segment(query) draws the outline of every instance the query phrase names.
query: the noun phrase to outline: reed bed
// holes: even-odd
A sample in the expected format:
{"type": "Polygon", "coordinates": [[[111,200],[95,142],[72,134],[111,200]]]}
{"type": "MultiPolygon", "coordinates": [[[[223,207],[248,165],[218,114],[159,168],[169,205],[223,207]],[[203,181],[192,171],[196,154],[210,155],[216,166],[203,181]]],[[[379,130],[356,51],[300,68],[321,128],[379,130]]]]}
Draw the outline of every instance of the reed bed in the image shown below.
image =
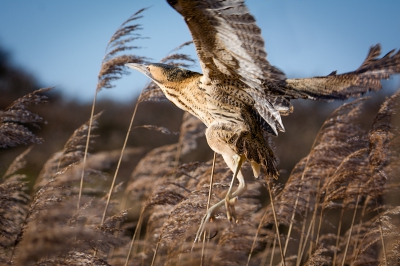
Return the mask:
{"type": "MultiPolygon", "coordinates": [[[[133,123],[141,103],[148,101],[164,101],[164,96],[154,83],[147,84],[137,100],[123,146],[116,151],[102,151],[90,154],[90,147],[96,140],[95,132],[102,114],[96,112],[96,95],[103,89],[113,88],[112,82],[126,74],[125,62],[147,62],[148,58],[127,54],[140,47],[131,44],[143,38],[138,32],[143,27],[136,23],[146,9],[141,9],[123,23],[110,40],[102,65],[92,107],[91,117],[71,135],[64,147],[50,157],[32,185],[27,183],[25,175],[19,172],[26,166],[26,156],[34,145],[47,142],[32,132],[32,127],[39,127],[46,120],[31,110],[29,106],[46,103],[49,88],[37,90],[17,100],[0,113],[0,149],[11,149],[16,146],[27,145],[27,149],[12,162],[0,181],[0,262],[5,265],[393,265],[400,264],[400,202],[398,198],[400,191],[400,136],[396,124],[400,90],[385,100],[370,121],[371,126],[367,128],[358,125],[369,99],[363,98],[341,105],[326,118],[306,156],[295,165],[286,182],[273,180],[264,174],[255,180],[247,163],[243,167],[249,188],[236,205],[240,221],[238,225],[229,224],[223,209],[207,227],[207,233],[202,243],[193,245],[195,234],[208,205],[220,201],[229,185],[232,174],[218,154],[213,160],[196,161],[196,155],[205,144],[203,138],[205,127],[199,120],[188,114],[184,114],[179,132],[149,123],[134,127],[133,123]],[[178,141],[146,152],[133,149],[127,145],[131,132],[137,130],[154,130],[164,134],[179,134],[178,141]],[[122,176],[119,170],[122,164],[137,164],[131,174],[122,176]],[[140,159],[132,163],[132,154],[140,155],[140,159]]],[[[170,52],[161,62],[188,67],[195,61],[180,50],[192,43],[188,41],[170,52]]]]}

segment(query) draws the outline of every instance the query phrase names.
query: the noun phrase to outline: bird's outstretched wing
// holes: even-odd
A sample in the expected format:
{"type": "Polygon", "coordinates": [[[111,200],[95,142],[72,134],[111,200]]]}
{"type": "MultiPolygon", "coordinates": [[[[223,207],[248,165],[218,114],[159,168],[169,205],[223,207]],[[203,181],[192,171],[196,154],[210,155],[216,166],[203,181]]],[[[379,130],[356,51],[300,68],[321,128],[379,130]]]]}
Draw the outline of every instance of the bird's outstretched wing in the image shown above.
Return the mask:
{"type": "Polygon", "coordinates": [[[243,0],[166,0],[169,4],[183,16],[188,26],[192,36],[200,62],[203,73],[202,80],[206,83],[226,77],[240,80],[249,86],[246,91],[255,101],[254,107],[267,123],[277,132],[276,128],[283,131],[283,125],[281,120],[279,111],[274,108],[265,92],[265,86],[264,79],[276,86],[285,84],[286,75],[278,69],[270,65],[266,58],[267,54],[265,50],[260,28],[256,25],[255,20],[245,5],[243,0]]]}
{"type": "Polygon", "coordinates": [[[318,100],[343,100],[351,97],[355,97],[370,91],[376,91],[381,89],[381,79],[388,79],[391,75],[400,73],[400,50],[396,54],[394,49],[381,58],[379,58],[381,51],[380,44],[371,47],[367,57],[360,67],[355,71],[337,75],[336,71],[326,76],[297,79],[286,79],[287,83],[285,87],[278,88],[276,92],[290,98],[306,98],[318,100]]]}
{"type": "Polygon", "coordinates": [[[260,28],[256,25],[255,20],[245,5],[243,0],[166,0],[169,4],[183,16],[190,30],[196,49],[199,58],[203,73],[206,77],[213,78],[213,75],[219,75],[224,74],[229,76],[240,75],[245,81],[258,83],[260,86],[260,80],[267,79],[272,82],[279,82],[285,80],[285,75],[278,69],[270,65],[266,58],[267,54],[265,50],[260,28]]]}

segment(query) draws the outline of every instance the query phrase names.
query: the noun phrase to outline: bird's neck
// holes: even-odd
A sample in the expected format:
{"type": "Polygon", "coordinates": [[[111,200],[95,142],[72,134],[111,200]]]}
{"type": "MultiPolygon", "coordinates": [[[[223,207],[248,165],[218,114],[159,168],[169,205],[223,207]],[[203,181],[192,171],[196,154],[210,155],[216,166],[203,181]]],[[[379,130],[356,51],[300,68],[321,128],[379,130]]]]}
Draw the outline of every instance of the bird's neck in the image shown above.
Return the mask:
{"type": "Polygon", "coordinates": [[[201,75],[189,78],[179,82],[175,82],[160,84],[158,84],[163,91],[166,97],[179,108],[190,113],[198,118],[207,125],[211,122],[208,114],[206,100],[206,95],[204,91],[201,87],[201,82],[200,81],[201,75]]]}

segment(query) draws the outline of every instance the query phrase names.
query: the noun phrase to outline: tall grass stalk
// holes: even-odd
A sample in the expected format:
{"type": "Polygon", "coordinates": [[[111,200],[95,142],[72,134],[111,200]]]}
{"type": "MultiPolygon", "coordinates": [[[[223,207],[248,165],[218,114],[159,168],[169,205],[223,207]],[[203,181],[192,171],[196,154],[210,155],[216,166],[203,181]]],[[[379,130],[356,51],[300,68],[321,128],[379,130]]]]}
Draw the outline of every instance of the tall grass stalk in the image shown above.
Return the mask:
{"type": "Polygon", "coordinates": [[[360,195],[358,195],[356,201],[356,206],[354,207],[354,211],[351,224],[349,230],[349,234],[345,248],[343,257],[342,264],[340,265],[344,266],[345,265],[345,261],[346,257],[350,242],[350,240],[352,236],[353,227],[355,222],[356,215],[358,207],[358,204],[360,199],[360,195]]]}
{"type": "Polygon", "coordinates": [[[89,145],[90,141],[91,131],[93,120],[96,103],[97,96],[98,90],[96,90],[93,100],[92,105],[91,111],[87,136],[85,149],[83,159],[83,165],[81,175],[79,190],[77,205],[77,209],[79,212],[81,200],[83,188],[84,179],[86,164],[88,153],[89,145]]]}
{"type": "Polygon", "coordinates": [[[104,209],[101,221],[101,224],[103,224],[105,219],[108,207],[114,188],[116,180],[120,167],[124,153],[132,128],[133,124],[136,114],[139,102],[137,102],[134,109],[126,135],[121,151],[118,161],[117,165],[113,178],[112,183],[109,190],[105,208],[104,209]]]}
{"type": "MultiPolygon", "coordinates": [[[[317,189],[317,194],[315,202],[313,217],[313,221],[314,222],[310,223],[310,232],[309,256],[310,257],[312,256],[312,252],[314,251],[313,245],[317,246],[317,241],[316,243],[314,235],[315,231],[315,227],[317,222],[317,217],[318,217],[317,213],[319,209],[318,207],[319,203],[320,187],[320,180],[318,180],[317,189]]],[[[317,234],[316,238],[318,238],[319,235],[317,234]]],[[[320,221],[321,223],[321,218],[320,221]]]]}
{"type": "Polygon", "coordinates": [[[255,247],[258,236],[262,227],[264,221],[268,213],[266,208],[263,215],[263,216],[260,221],[255,234],[252,245],[250,251],[248,255],[248,257],[246,265],[247,266],[249,265],[251,257],[255,247]]]}
{"type": "Polygon", "coordinates": [[[307,230],[307,234],[306,234],[304,243],[301,250],[300,255],[297,260],[300,265],[300,263],[304,255],[306,247],[307,247],[307,243],[309,243],[309,249],[310,251],[311,247],[312,240],[310,240],[310,233],[313,227],[314,221],[315,223],[316,209],[313,213],[313,215],[307,230]]]}
{"type": "Polygon", "coordinates": [[[343,205],[341,209],[340,216],[338,226],[336,237],[336,241],[332,263],[333,265],[337,265],[336,264],[337,251],[339,250],[340,237],[342,225],[342,222],[345,209],[343,205]]]}
{"type": "Polygon", "coordinates": [[[300,234],[300,238],[298,248],[297,257],[296,266],[299,266],[301,262],[302,254],[303,246],[304,248],[307,244],[307,239],[308,238],[304,237],[306,233],[305,232],[306,227],[307,223],[308,214],[311,195],[309,195],[308,198],[306,206],[306,210],[304,216],[302,227],[300,234]]]}
{"type": "MultiPolygon", "coordinates": [[[[137,223],[135,231],[130,242],[130,243],[127,255],[126,254],[125,266],[129,265],[129,260],[131,256],[132,251],[134,250],[135,240],[139,231],[140,231],[141,225],[143,220],[143,216],[145,211],[145,207],[143,207],[140,214],[139,219],[137,223]]],[[[157,247],[156,245],[156,249],[157,251],[157,247]]]]}
{"type": "MultiPolygon", "coordinates": [[[[288,231],[287,236],[285,243],[284,252],[284,256],[286,253],[287,249],[290,239],[294,221],[296,210],[299,202],[299,198],[301,191],[301,190],[302,187],[300,185],[297,191],[297,192],[291,217],[288,231]]],[[[300,182],[303,181],[306,173],[307,165],[309,164],[310,156],[307,156],[307,158],[305,164],[304,169],[301,176],[300,182]]],[[[321,129],[318,133],[318,134],[314,140],[310,150],[311,151],[314,149],[321,136],[321,129]]],[[[324,125],[320,127],[322,128],[325,126],[324,125]]],[[[304,219],[303,222],[305,222],[304,219]]],[[[300,251],[300,246],[299,249],[300,251]]]]}
{"type": "Polygon", "coordinates": [[[271,206],[275,223],[276,235],[278,242],[281,258],[282,265],[285,266],[286,264],[285,259],[285,255],[283,251],[282,245],[280,237],[279,227],[279,223],[277,217],[274,205],[274,200],[273,193],[271,187],[271,182],[267,182],[267,185],[270,198],[271,206]]]}
{"type": "Polygon", "coordinates": [[[375,201],[377,207],[378,217],[378,224],[380,236],[380,238],[382,246],[383,259],[385,264],[384,265],[388,266],[387,261],[386,247],[385,243],[383,230],[382,227],[381,214],[379,209],[378,200],[376,196],[375,201]]]}
{"type": "Polygon", "coordinates": [[[357,231],[355,245],[353,248],[353,256],[356,260],[357,257],[358,245],[360,241],[360,231],[362,227],[363,221],[366,211],[368,204],[369,200],[370,202],[371,197],[368,195],[365,200],[361,214],[360,219],[360,221],[357,228],[357,231]]]}
{"type": "MultiPolygon", "coordinates": [[[[208,196],[206,208],[206,213],[207,213],[210,206],[213,188],[214,179],[214,175],[216,159],[216,154],[214,151],[213,157],[211,173],[210,180],[208,196]]],[[[203,235],[202,247],[201,256],[201,265],[203,265],[205,256],[206,254],[204,253],[206,242],[206,230],[203,235]]],[[[191,252],[193,250],[193,246],[192,245],[192,249],[191,252]]]]}
{"type": "MultiPolygon", "coordinates": [[[[275,232],[275,235],[272,248],[271,254],[270,263],[269,265],[271,266],[275,265],[273,263],[274,259],[275,251],[276,246],[277,238],[279,238],[279,234],[278,237],[275,232]]],[[[277,225],[274,225],[274,227],[277,227],[277,225]]]]}

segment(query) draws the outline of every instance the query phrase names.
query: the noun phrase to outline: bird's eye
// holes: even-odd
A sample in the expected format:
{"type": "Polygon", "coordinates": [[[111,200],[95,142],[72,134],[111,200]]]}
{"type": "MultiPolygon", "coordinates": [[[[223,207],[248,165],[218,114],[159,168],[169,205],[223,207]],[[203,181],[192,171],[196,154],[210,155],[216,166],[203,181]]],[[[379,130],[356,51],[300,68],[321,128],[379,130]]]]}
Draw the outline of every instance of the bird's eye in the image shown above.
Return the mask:
{"type": "Polygon", "coordinates": [[[150,71],[150,67],[148,66],[146,67],[147,71],[151,72],[150,71]]]}

